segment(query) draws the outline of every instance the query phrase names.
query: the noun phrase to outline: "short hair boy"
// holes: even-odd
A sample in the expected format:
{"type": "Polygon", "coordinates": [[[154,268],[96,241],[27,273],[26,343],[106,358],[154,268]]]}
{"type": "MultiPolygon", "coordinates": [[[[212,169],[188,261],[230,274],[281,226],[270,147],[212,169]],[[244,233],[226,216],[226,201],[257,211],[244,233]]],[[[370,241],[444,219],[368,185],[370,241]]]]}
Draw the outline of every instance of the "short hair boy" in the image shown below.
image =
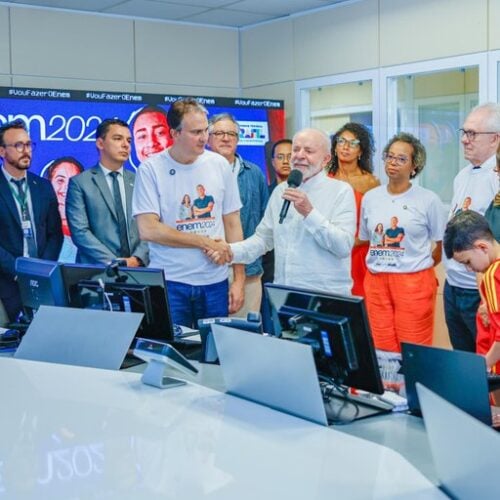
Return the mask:
{"type": "Polygon", "coordinates": [[[459,213],[448,222],[443,239],[446,258],[451,258],[464,265],[470,271],[478,273],[485,273],[480,287],[482,296],[486,302],[489,324],[488,328],[483,328],[476,341],[477,353],[485,355],[488,368],[500,374],[500,245],[495,239],[485,217],[476,212],[470,210],[459,213]]]}

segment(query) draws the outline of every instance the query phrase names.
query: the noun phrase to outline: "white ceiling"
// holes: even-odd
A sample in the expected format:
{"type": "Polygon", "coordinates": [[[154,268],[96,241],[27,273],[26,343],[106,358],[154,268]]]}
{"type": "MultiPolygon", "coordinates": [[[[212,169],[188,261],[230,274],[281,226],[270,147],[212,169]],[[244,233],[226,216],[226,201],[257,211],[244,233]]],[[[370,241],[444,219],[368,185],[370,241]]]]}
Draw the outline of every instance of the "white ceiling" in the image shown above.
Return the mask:
{"type": "Polygon", "coordinates": [[[7,4],[42,7],[84,12],[91,12],[160,20],[181,21],[192,23],[235,27],[242,27],[288,16],[344,2],[348,0],[201,0],[54,0],[10,0],[7,4]]]}

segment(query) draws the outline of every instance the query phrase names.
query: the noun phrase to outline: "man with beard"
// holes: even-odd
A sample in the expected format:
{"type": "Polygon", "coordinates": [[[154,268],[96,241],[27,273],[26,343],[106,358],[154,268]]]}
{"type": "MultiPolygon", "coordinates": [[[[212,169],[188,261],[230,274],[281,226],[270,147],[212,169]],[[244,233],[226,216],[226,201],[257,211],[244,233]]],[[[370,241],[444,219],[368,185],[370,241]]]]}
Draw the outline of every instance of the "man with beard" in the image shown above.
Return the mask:
{"type": "Polygon", "coordinates": [[[30,139],[25,124],[19,120],[0,126],[0,156],[3,160],[2,171],[0,175],[0,248],[0,296],[10,321],[15,321],[22,308],[21,300],[15,274],[15,259],[20,256],[40,258],[50,260],[57,260],[63,241],[63,237],[57,199],[53,187],[49,181],[29,172],[34,144],[30,139]]]}
{"type": "MultiPolygon", "coordinates": [[[[350,274],[350,253],[353,245],[356,221],[355,204],[353,190],[348,184],[328,177],[324,169],[330,160],[330,139],[324,132],[316,129],[305,129],[298,132],[293,138],[291,163],[293,169],[299,170],[303,177],[302,184],[297,188],[290,187],[284,182],[278,185],[271,196],[263,218],[254,235],[244,241],[231,244],[232,262],[239,263],[252,262],[257,257],[274,248],[275,252],[275,283],[328,293],[335,293],[347,295],[351,293],[352,281],[350,274]],[[289,210],[282,224],[279,223],[279,215],[284,199],[291,202],[289,210]]],[[[211,258],[218,263],[224,262],[224,255],[214,252],[208,252],[211,258]]]]}

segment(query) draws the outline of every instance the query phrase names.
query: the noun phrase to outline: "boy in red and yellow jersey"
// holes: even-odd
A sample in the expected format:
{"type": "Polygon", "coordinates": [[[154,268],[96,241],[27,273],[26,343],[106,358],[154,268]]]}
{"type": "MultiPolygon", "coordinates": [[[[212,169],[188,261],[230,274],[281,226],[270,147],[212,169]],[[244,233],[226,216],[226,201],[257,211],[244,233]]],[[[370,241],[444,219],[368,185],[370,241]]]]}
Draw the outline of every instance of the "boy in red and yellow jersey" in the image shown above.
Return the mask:
{"type": "Polygon", "coordinates": [[[483,216],[473,211],[464,211],[452,218],[447,225],[444,237],[444,248],[447,257],[465,265],[467,269],[479,273],[484,273],[481,285],[481,291],[486,303],[488,315],[489,327],[480,330],[476,343],[478,353],[485,355],[487,368],[500,374],[500,245],[494,238],[487,221],[483,216]]]}

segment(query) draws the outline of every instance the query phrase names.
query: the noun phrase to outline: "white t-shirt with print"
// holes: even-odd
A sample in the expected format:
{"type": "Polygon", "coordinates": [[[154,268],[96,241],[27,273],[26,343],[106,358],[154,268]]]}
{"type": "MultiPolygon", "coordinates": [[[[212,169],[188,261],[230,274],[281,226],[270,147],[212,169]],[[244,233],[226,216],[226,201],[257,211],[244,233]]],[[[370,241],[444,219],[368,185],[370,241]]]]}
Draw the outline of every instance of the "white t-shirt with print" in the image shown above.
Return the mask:
{"type": "Polygon", "coordinates": [[[366,260],[368,269],[374,273],[386,272],[395,273],[411,273],[427,269],[433,266],[432,254],[432,241],[442,241],[446,219],[445,208],[437,195],[433,192],[417,185],[412,185],[410,189],[402,194],[394,195],[390,194],[386,185],[369,190],[362,199],[359,239],[371,241],[366,260]]]}
{"type": "MultiPolygon", "coordinates": [[[[449,217],[450,219],[465,207],[483,215],[498,191],[498,178],[494,169],[496,165],[496,159],[493,155],[479,168],[474,168],[471,164],[460,171],[454,179],[453,188],[453,197],[449,217]]],[[[477,289],[476,273],[467,270],[464,265],[445,257],[443,261],[446,271],[446,278],[450,285],[462,288],[473,289],[477,289]]]]}
{"type": "MultiPolygon", "coordinates": [[[[214,238],[225,238],[223,220],[222,216],[240,210],[241,204],[236,178],[232,173],[228,163],[223,157],[210,151],[206,151],[196,159],[194,163],[188,165],[177,163],[170,155],[170,151],[166,150],[145,160],[138,169],[135,182],[132,207],[133,215],[149,213],[158,215],[161,222],[181,232],[198,234],[214,238]],[[202,215],[196,215],[196,208],[208,212],[202,215]],[[189,196],[189,203],[183,203],[189,196]]],[[[149,242],[150,254],[150,267],[163,269],[167,280],[179,282],[197,286],[217,283],[227,278],[228,271],[227,266],[216,266],[204,254],[202,250],[194,248],[178,248],[149,242]]]]}

